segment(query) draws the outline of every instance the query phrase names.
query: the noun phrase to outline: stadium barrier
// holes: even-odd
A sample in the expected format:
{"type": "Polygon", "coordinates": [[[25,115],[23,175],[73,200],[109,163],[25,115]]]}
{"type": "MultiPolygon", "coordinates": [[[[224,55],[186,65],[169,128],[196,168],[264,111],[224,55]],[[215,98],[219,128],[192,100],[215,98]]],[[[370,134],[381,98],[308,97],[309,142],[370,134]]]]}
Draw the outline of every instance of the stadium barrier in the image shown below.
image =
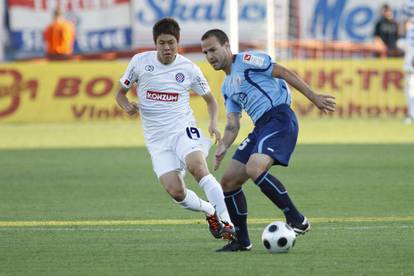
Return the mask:
{"type": "MultiPolygon", "coordinates": [[[[57,122],[86,121],[127,120],[130,118],[116,105],[114,97],[118,86],[118,79],[127,66],[127,61],[87,61],[73,62],[63,61],[49,62],[39,61],[35,62],[0,64],[0,123],[57,122]]],[[[330,116],[339,118],[366,117],[388,117],[403,118],[406,112],[405,102],[403,90],[404,82],[404,74],[402,70],[402,59],[347,59],[325,60],[291,60],[281,63],[296,72],[317,90],[332,94],[337,98],[337,111],[330,116]]],[[[209,64],[200,61],[199,65],[209,81],[211,87],[222,108],[223,102],[220,93],[220,87],[224,77],[224,73],[214,71],[209,64]]],[[[317,117],[321,115],[315,107],[303,96],[293,91],[293,107],[300,117],[317,117]]],[[[191,104],[196,116],[201,119],[207,119],[204,101],[199,97],[191,97],[191,104]]],[[[220,116],[224,118],[224,108],[220,109],[220,116]]]]}
{"type": "MultiPolygon", "coordinates": [[[[332,41],[310,40],[285,40],[275,42],[275,46],[276,52],[281,53],[278,59],[318,59],[325,58],[330,59],[335,58],[360,58],[379,57],[383,58],[387,57],[387,52],[386,48],[382,48],[372,43],[356,43],[345,41],[332,41]]],[[[111,60],[128,59],[137,53],[155,49],[153,48],[137,48],[130,50],[123,51],[105,52],[79,54],[63,58],[65,60],[77,61],[92,60],[111,60]]],[[[261,43],[240,43],[239,47],[241,51],[253,49],[265,49],[265,44],[261,43]]],[[[184,54],[189,53],[201,53],[200,45],[188,45],[184,47],[180,47],[179,51],[184,54]]],[[[44,61],[48,59],[40,57],[38,58],[23,59],[19,61],[44,61]]],[[[62,58],[55,58],[55,60],[62,60],[62,58]]]]}
{"type": "Polygon", "coordinates": [[[288,51],[288,56],[293,59],[304,58],[318,59],[325,58],[357,58],[380,57],[387,57],[387,49],[379,47],[371,43],[355,43],[347,41],[331,41],[309,40],[290,40],[288,41],[279,41],[275,42],[275,46],[282,51],[288,51]]]}

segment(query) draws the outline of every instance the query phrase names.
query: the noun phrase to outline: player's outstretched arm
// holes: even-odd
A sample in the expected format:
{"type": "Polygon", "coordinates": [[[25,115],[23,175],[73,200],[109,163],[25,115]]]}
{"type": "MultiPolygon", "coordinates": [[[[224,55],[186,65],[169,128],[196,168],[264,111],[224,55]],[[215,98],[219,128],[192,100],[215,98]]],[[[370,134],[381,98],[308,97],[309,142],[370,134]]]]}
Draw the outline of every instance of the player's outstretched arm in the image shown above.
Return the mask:
{"type": "Polygon", "coordinates": [[[209,115],[210,119],[209,127],[208,129],[210,136],[215,138],[215,144],[221,141],[221,134],[218,128],[218,122],[217,124],[218,118],[218,107],[217,102],[214,97],[211,93],[207,93],[209,94],[204,94],[202,97],[206,103],[207,105],[209,115]]]}
{"type": "Polygon", "coordinates": [[[296,89],[300,92],[306,97],[322,111],[326,113],[335,111],[336,102],[335,101],[335,97],[325,94],[318,94],[314,92],[309,85],[308,85],[300,78],[293,72],[286,68],[276,63],[272,72],[272,76],[278,78],[284,79],[287,83],[296,89]]]}
{"type": "Polygon", "coordinates": [[[137,104],[133,102],[130,102],[125,94],[129,91],[121,86],[116,95],[116,100],[119,106],[127,113],[131,116],[134,115],[139,112],[139,108],[137,104]]]}
{"type": "Polygon", "coordinates": [[[228,148],[232,145],[238,134],[240,127],[240,113],[228,113],[227,116],[227,121],[224,133],[223,139],[220,141],[218,146],[216,150],[214,164],[214,170],[217,170],[226,153],[228,148]]]}

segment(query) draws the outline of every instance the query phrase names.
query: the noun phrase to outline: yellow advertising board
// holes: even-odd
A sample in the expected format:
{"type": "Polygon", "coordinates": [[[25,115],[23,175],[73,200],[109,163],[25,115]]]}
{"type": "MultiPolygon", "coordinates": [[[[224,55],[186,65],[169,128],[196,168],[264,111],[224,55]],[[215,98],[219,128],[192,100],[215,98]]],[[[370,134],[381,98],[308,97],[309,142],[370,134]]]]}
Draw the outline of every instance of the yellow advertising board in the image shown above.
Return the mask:
{"type": "MultiPolygon", "coordinates": [[[[0,123],[23,122],[57,122],[127,120],[131,119],[117,105],[114,98],[118,85],[119,78],[127,66],[127,62],[113,61],[87,61],[83,62],[58,62],[18,63],[0,64],[0,123]]],[[[402,117],[406,111],[403,89],[404,81],[404,74],[402,70],[402,59],[373,59],[363,60],[310,60],[290,61],[283,64],[296,72],[309,83],[317,91],[333,94],[337,99],[337,111],[331,116],[338,117],[402,117]]],[[[205,75],[219,103],[221,117],[225,114],[223,102],[220,92],[221,84],[224,78],[224,73],[214,71],[209,64],[203,62],[198,63],[205,75]]],[[[318,110],[306,99],[296,91],[292,91],[293,95],[293,108],[299,116],[320,116],[318,110]]],[[[194,95],[191,99],[191,104],[196,117],[200,119],[208,118],[207,110],[204,102],[201,98],[194,95]]]]}
{"type": "MultiPolygon", "coordinates": [[[[115,101],[115,95],[119,85],[119,79],[127,67],[127,62],[92,62],[56,62],[0,64],[0,122],[59,122],[84,121],[127,120],[131,118],[118,107],[115,101]]],[[[220,94],[220,84],[224,78],[224,74],[211,69],[208,64],[200,64],[205,71],[213,90],[220,94]]],[[[195,113],[196,117],[208,118],[205,102],[193,92],[191,100],[191,104],[195,113]]],[[[130,97],[134,97],[134,93],[129,93],[130,97]]],[[[221,97],[217,94],[219,102],[221,97]]],[[[220,114],[224,114],[223,108],[220,114]]]]}
{"type": "MultiPolygon", "coordinates": [[[[308,83],[316,91],[331,94],[335,96],[337,101],[337,111],[331,115],[338,118],[394,117],[404,117],[406,113],[406,106],[404,94],[404,78],[403,63],[402,59],[351,59],[347,60],[310,60],[291,61],[285,64],[287,67],[292,69],[308,83]]],[[[299,116],[321,116],[320,112],[303,96],[298,91],[293,92],[293,108],[299,116]]]]}
{"type": "Polygon", "coordinates": [[[125,63],[107,62],[72,62],[68,63],[62,62],[52,62],[50,63],[29,63],[7,64],[0,65],[0,85],[1,89],[0,108],[0,121],[5,122],[50,122],[83,121],[106,119],[122,119],[127,117],[116,105],[114,98],[114,92],[118,84],[117,80],[125,67],[125,63]]]}

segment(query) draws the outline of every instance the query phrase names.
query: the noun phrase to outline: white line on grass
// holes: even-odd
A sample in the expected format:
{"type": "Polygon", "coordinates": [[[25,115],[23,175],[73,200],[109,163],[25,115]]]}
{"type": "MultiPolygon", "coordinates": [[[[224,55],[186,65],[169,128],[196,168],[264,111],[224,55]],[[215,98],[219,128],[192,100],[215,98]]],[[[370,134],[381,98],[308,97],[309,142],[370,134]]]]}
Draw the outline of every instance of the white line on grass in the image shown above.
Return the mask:
{"type": "MultiPolygon", "coordinates": [[[[91,227],[37,227],[33,228],[29,227],[28,228],[16,227],[11,227],[7,228],[0,228],[0,232],[13,232],[17,231],[22,232],[169,232],[172,230],[169,228],[113,228],[91,227]]],[[[374,225],[370,226],[366,225],[364,226],[320,226],[314,227],[314,229],[321,230],[350,230],[367,231],[375,229],[388,229],[392,228],[397,229],[414,229],[414,225],[374,225]]],[[[203,227],[201,228],[185,228],[179,231],[195,232],[196,231],[203,231],[207,230],[203,227]]],[[[264,228],[258,227],[253,227],[249,230],[258,231],[264,228]]]]}
{"type": "MultiPolygon", "coordinates": [[[[49,220],[47,221],[0,221],[0,227],[31,227],[64,226],[110,226],[133,225],[174,225],[205,224],[205,220],[197,219],[144,219],[142,220],[86,220],[64,221],[49,220]]],[[[331,223],[354,222],[414,222],[414,216],[406,216],[402,217],[329,217],[325,218],[321,217],[310,218],[311,223],[331,223]]],[[[247,220],[249,224],[267,224],[276,219],[274,218],[252,218],[247,220]]]]}

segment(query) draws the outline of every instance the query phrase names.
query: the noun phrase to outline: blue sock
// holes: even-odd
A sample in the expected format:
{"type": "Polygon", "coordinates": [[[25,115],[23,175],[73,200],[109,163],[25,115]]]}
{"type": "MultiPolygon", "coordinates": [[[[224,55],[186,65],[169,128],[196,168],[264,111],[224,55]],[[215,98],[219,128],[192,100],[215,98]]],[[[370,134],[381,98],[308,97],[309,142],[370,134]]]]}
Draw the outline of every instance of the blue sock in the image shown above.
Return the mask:
{"type": "Polygon", "coordinates": [[[224,192],[225,201],[231,220],[235,227],[237,237],[242,246],[246,247],[250,245],[250,241],[247,226],[247,202],[243,190],[240,188],[236,190],[231,192],[224,192]]]}
{"type": "Polygon", "coordinates": [[[282,210],[285,216],[287,221],[295,224],[299,224],[303,222],[304,217],[296,208],[290,198],[287,191],[281,182],[273,176],[267,171],[259,176],[255,181],[256,185],[260,187],[261,190],[276,206],[282,210]]]}

